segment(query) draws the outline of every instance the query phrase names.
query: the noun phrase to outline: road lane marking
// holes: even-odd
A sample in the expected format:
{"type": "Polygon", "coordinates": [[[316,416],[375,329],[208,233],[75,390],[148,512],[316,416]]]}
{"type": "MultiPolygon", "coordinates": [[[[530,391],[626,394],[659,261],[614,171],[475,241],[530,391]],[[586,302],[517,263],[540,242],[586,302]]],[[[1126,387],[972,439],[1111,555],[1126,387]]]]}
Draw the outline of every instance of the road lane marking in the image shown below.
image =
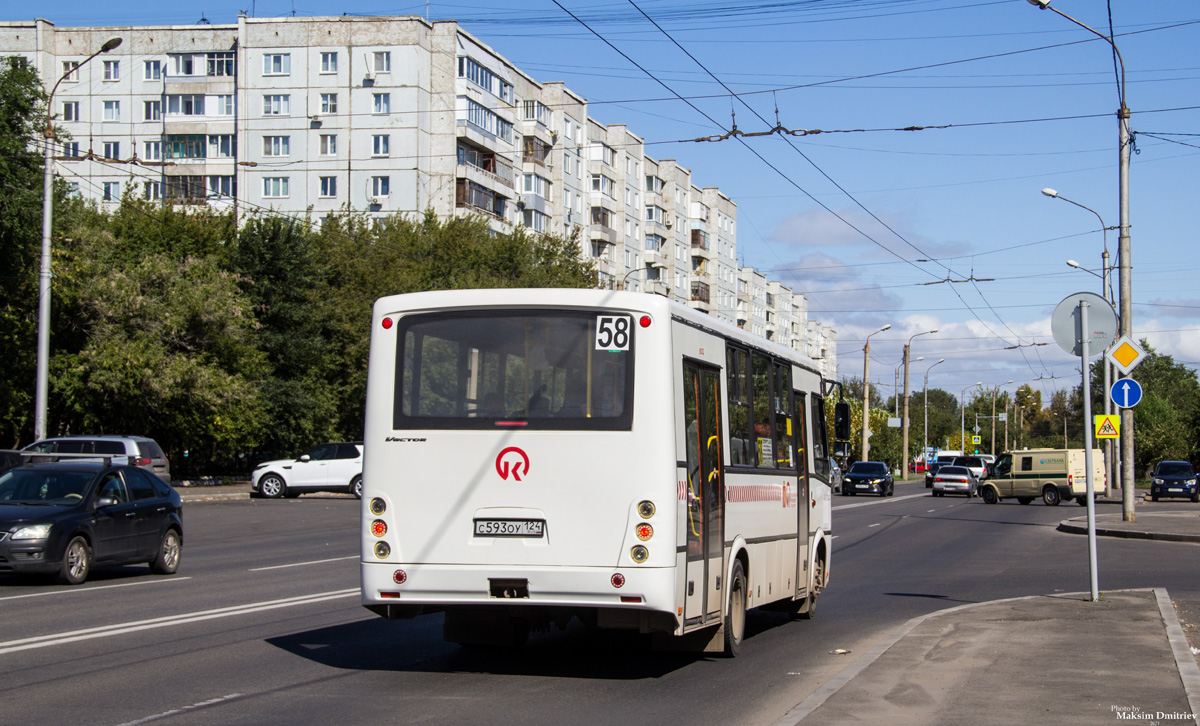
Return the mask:
{"type": "Polygon", "coordinates": [[[119,726],[136,726],[194,710],[218,704],[227,701],[242,697],[243,694],[238,693],[228,694],[228,695],[211,699],[187,706],[186,706],[121,724],[119,726]]]}
{"type": "Polygon", "coordinates": [[[926,511],[928,512],[926,513],[932,513],[936,511],[936,509],[931,509],[926,511]]]}
{"type": "Polygon", "coordinates": [[[320,560],[272,566],[249,569],[250,572],[255,572],[279,569],[316,564],[355,559],[359,559],[359,555],[352,556],[326,559],[320,560]]]}
{"type": "Polygon", "coordinates": [[[19,595],[0,597],[0,601],[4,601],[65,594],[87,593],[95,591],[143,585],[177,582],[193,579],[189,576],[164,579],[156,579],[110,585],[81,588],[71,588],[19,595]]]}
{"type": "Polygon", "coordinates": [[[897,497],[883,498],[879,498],[872,501],[852,504],[845,504],[831,507],[833,510],[837,510],[884,504],[891,502],[897,502],[918,497],[929,497],[928,493],[918,494],[897,497]]]}
{"type": "Polygon", "coordinates": [[[220,608],[146,620],[122,623],[15,640],[0,642],[0,656],[9,653],[142,631],[240,615],[255,614],[263,611],[317,603],[360,595],[360,588],[348,589],[220,608]]]}
{"type": "Polygon", "coordinates": [[[868,526],[871,527],[875,527],[880,526],[881,523],[875,523],[868,526]]]}

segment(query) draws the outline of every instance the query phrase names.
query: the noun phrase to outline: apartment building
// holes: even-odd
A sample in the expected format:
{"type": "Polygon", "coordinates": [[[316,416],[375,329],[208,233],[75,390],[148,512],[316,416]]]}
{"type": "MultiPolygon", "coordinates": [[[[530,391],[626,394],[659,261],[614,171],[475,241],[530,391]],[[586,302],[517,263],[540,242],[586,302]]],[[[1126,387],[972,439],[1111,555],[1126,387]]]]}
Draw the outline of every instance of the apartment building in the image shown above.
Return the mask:
{"type": "Polygon", "coordinates": [[[737,264],[737,204],[717,187],[697,185],[689,168],[645,155],[644,140],[624,124],[603,124],[589,116],[586,100],[559,82],[539,83],[452,21],[429,22],[417,17],[240,18],[232,25],[59,28],[47,20],[0,23],[0,53],[27,57],[53,92],[52,110],[63,133],[54,142],[54,169],[80,194],[112,208],[126,194],[174,203],[232,208],[241,216],[270,211],[315,219],[345,209],[377,216],[433,210],[440,216],[483,215],[499,234],[521,225],[533,231],[578,236],[581,254],[595,260],[600,286],[665,295],[802,351],[822,351],[819,361],[826,376],[836,376],[835,331],[807,320],[804,297],[737,264]],[[112,37],[122,39],[118,47],[84,62],[112,37]]]}

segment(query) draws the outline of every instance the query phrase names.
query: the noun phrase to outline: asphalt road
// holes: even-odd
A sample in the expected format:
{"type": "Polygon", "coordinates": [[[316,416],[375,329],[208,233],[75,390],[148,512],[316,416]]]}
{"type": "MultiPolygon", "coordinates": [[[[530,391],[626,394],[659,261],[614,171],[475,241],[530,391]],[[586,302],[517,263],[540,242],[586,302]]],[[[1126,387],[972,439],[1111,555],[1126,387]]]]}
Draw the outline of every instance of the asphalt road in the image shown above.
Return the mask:
{"type": "MultiPolygon", "coordinates": [[[[751,612],[743,655],[735,660],[648,652],[638,636],[573,628],[564,633],[536,634],[522,652],[465,650],[442,642],[440,615],[387,623],[358,605],[358,502],[337,496],[309,495],[296,500],[187,503],[184,561],[176,577],[155,577],[143,566],[96,572],[82,588],[66,588],[35,580],[0,576],[0,723],[191,724],[403,723],[408,724],[622,724],[651,721],[664,724],[770,724],[847,664],[836,648],[860,653],[911,617],[958,604],[1025,595],[1089,590],[1086,537],[1056,532],[1057,521],[1084,512],[1078,505],[985,505],[977,499],[932,498],[920,482],[898,485],[895,498],[835,497],[832,580],[812,621],[791,622],[781,613],[751,612]]],[[[1102,538],[1099,547],[1100,589],[1166,586],[1183,615],[1200,612],[1200,573],[1192,564],[1196,545],[1102,538]]],[[[1194,506],[1182,501],[1145,506],[1170,509],[1194,506]]]]}

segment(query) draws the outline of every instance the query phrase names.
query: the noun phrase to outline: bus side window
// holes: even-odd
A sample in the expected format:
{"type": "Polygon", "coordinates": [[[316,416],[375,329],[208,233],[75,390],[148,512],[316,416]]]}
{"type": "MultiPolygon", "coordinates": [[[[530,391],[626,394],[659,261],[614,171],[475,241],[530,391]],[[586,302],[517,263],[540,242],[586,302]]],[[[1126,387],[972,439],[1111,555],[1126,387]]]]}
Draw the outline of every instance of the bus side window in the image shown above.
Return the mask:
{"type": "Polygon", "coordinates": [[[808,472],[808,445],[806,419],[807,409],[805,398],[800,391],[794,391],[794,398],[796,410],[793,418],[795,422],[794,440],[796,444],[796,460],[797,470],[801,478],[805,477],[808,472]]]}
{"type": "Polygon", "coordinates": [[[730,448],[730,464],[736,466],[753,466],[751,455],[750,404],[748,369],[748,356],[746,351],[734,348],[727,348],[727,394],[729,414],[730,448]]]}
{"type": "Polygon", "coordinates": [[[779,468],[790,469],[794,468],[794,460],[792,448],[791,391],[791,370],[788,364],[775,361],[774,366],[775,372],[773,406],[775,415],[774,446],[776,464],[779,468]]]}
{"type": "Polygon", "coordinates": [[[823,398],[814,392],[811,396],[812,410],[813,470],[816,475],[827,480],[830,474],[827,437],[828,433],[828,426],[823,398]]]}
{"type": "Polygon", "coordinates": [[[761,468],[775,468],[775,461],[771,388],[771,361],[763,355],[756,353],[751,355],[752,371],[752,404],[756,465],[761,468]]]}

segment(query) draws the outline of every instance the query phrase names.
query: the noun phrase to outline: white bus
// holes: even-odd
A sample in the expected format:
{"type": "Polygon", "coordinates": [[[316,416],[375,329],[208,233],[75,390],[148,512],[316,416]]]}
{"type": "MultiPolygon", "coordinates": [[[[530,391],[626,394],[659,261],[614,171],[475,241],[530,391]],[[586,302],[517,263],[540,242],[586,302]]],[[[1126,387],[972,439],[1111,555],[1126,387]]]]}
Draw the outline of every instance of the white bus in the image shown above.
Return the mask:
{"type": "Polygon", "coordinates": [[[578,618],[588,625],[653,633],[656,646],[738,653],[748,608],[768,605],[811,618],[818,594],[828,581],[831,549],[828,441],[822,379],[810,361],[791,350],[656,295],[596,290],[509,289],[413,293],[382,298],[374,306],[367,389],[361,565],[363,605],[390,620],[443,611],[445,640],[467,644],[520,644],[529,633],[578,618]]]}

